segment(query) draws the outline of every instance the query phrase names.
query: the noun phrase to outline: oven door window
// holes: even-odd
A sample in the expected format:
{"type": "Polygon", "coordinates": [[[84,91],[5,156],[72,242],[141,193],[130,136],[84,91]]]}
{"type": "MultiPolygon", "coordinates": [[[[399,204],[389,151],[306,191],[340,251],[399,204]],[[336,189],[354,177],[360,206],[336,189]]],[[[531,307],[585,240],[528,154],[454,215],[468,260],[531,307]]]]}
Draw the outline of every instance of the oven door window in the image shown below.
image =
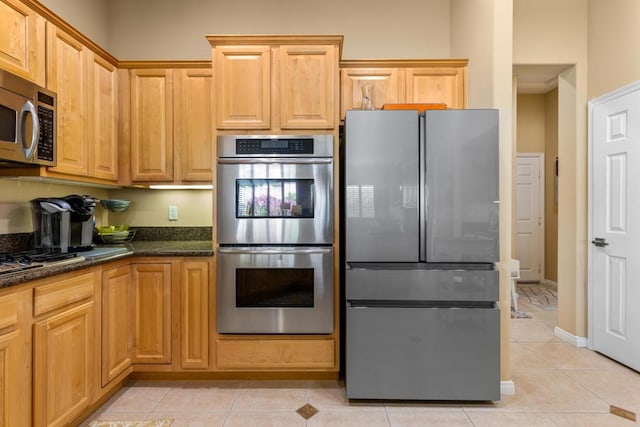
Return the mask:
{"type": "Polygon", "coordinates": [[[280,308],[284,307],[297,308],[305,308],[314,307],[314,268],[284,268],[280,269],[262,268],[254,268],[250,269],[238,268],[236,272],[236,308],[280,308]]]}
{"type": "Polygon", "coordinates": [[[308,218],[314,218],[315,187],[313,179],[236,179],[236,218],[281,218],[285,217],[308,218]]]}

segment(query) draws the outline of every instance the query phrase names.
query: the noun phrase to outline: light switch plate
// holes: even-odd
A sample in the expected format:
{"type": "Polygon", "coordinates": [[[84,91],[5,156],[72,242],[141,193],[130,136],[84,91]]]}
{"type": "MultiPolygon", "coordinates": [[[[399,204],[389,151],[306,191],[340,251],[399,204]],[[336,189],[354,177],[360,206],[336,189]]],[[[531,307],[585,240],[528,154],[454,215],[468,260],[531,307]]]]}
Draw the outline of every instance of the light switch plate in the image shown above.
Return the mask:
{"type": "Polygon", "coordinates": [[[178,211],[177,206],[169,206],[168,209],[168,219],[171,221],[177,221],[178,219],[178,211]]]}

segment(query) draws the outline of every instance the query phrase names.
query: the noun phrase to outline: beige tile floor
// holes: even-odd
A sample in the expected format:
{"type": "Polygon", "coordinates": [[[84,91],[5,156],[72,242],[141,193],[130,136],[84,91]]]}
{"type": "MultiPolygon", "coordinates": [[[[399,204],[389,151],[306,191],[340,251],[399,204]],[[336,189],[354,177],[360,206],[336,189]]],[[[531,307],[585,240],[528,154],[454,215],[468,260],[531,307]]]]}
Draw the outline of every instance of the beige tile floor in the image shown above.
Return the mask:
{"type": "Polygon", "coordinates": [[[342,383],[332,382],[130,382],[82,424],[86,426],[93,420],[152,419],[164,418],[175,419],[171,427],[196,426],[309,426],[368,426],[500,426],[630,426],[636,423],[608,413],[611,404],[640,414],[640,375],[588,349],[574,347],[555,337],[556,311],[542,309],[521,300],[520,310],[532,315],[531,319],[512,319],[511,366],[516,395],[503,395],[499,402],[472,403],[462,402],[387,402],[364,403],[347,401],[342,383]],[[306,421],[295,410],[308,402],[320,411],[306,421]]]}

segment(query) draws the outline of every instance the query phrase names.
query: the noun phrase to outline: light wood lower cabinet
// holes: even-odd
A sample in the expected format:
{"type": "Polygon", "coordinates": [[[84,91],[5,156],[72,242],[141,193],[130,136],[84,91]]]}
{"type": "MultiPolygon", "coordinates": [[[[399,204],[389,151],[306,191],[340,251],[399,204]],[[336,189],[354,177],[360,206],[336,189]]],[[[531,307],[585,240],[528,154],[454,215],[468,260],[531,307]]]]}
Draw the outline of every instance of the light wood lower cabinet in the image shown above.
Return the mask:
{"type": "Polygon", "coordinates": [[[4,427],[15,426],[26,426],[31,425],[31,369],[30,336],[29,328],[25,321],[26,308],[30,308],[30,290],[0,297],[0,349],[0,426],[4,427]]]}
{"type": "Polygon", "coordinates": [[[129,297],[132,276],[130,264],[102,271],[102,297],[101,301],[102,309],[101,317],[102,323],[101,350],[101,383],[103,387],[132,365],[132,350],[130,329],[131,309],[131,301],[129,297]]]}
{"type": "Polygon", "coordinates": [[[224,370],[260,370],[279,369],[295,370],[318,369],[333,369],[336,365],[334,351],[335,343],[334,339],[239,339],[218,339],[216,343],[216,353],[217,367],[224,370]]]}
{"type": "Polygon", "coordinates": [[[35,323],[33,328],[34,352],[33,386],[34,390],[34,426],[63,426],[76,417],[92,403],[96,357],[95,334],[95,302],[91,300],[63,311],[35,323]]]}
{"type": "Polygon", "coordinates": [[[133,354],[132,359],[133,363],[152,364],[171,364],[171,278],[172,267],[171,262],[166,263],[137,263],[132,266],[133,278],[132,284],[133,326],[133,354]]]}
{"type": "Polygon", "coordinates": [[[181,354],[181,369],[205,369],[209,367],[209,289],[210,265],[208,261],[185,261],[181,263],[180,294],[180,309],[181,325],[180,332],[181,354]]]}

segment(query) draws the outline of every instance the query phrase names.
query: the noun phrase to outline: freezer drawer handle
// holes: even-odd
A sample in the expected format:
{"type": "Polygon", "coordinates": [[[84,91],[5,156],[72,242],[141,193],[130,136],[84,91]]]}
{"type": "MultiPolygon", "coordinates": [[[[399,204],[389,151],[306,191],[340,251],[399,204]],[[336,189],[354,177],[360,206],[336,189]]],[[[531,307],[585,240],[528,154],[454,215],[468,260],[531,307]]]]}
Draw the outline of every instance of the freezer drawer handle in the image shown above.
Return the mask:
{"type": "Polygon", "coordinates": [[[604,247],[608,245],[609,245],[605,240],[604,238],[596,238],[591,242],[597,247],[604,247]]]}

